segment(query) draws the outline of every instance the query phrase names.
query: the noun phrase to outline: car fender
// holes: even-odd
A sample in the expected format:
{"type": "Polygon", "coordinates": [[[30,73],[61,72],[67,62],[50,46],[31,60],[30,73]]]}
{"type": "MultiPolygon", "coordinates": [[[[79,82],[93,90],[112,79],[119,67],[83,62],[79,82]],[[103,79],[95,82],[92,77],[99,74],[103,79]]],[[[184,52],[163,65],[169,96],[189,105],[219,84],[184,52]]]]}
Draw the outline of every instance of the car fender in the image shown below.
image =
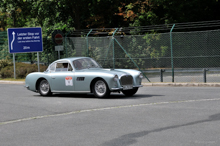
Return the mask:
{"type": "Polygon", "coordinates": [[[51,81],[49,77],[46,73],[38,72],[34,72],[29,74],[26,76],[25,82],[25,86],[30,90],[33,91],[37,91],[37,83],[39,80],[40,79],[46,79],[49,83],[50,85],[51,83],[51,81]]]}
{"type": "Polygon", "coordinates": [[[78,91],[91,91],[91,86],[93,85],[91,85],[94,80],[100,78],[98,79],[103,79],[107,84],[109,88],[111,88],[113,80],[113,79],[115,75],[110,73],[101,72],[97,74],[97,72],[89,72],[89,75],[88,72],[75,72],[75,90],[78,91]]]}

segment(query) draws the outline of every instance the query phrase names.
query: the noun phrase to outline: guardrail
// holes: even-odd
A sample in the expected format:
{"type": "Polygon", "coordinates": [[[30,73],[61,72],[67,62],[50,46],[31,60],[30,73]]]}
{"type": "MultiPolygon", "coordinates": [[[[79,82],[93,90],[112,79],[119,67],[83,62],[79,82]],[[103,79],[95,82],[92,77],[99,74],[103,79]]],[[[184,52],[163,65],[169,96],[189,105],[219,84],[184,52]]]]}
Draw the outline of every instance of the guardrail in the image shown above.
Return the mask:
{"type": "MultiPolygon", "coordinates": [[[[201,82],[205,83],[210,82],[220,82],[220,68],[193,68],[189,69],[174,69],[174,82],[201,82]]],[[[172,82],[172,69],[154,69],[150,70],[145,70],[143,71],[148,77],[151,81],[152,82],[172,82]]]]}

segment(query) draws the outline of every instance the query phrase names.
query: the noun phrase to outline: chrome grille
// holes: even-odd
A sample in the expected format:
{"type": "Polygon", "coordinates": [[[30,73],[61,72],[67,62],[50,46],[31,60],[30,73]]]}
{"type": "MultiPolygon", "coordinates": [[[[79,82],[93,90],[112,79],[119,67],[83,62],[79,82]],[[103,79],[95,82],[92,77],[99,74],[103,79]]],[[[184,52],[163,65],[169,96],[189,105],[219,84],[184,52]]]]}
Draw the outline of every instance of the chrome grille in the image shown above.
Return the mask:
{"type": "Polygon", "coordinates": [[[130,75],[125,75],[121,77],[120,80],[122,86],[125,85],[133,85],[133,77],[130,75]]]}

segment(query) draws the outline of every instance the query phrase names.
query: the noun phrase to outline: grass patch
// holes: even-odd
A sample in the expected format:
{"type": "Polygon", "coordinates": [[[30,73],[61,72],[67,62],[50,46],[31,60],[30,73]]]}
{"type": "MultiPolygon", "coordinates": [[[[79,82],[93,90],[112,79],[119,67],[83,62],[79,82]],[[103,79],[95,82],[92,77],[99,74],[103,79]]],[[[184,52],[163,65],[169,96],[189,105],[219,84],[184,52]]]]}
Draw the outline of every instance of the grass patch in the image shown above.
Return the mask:
{"type": "Polygon", "coordinates": [[[1,78],[0,79],[0,80],[5,81],[24,81],[26,80],[21,78],[21,79],[8,78],[3,78],[5,79],[1,78]]]}

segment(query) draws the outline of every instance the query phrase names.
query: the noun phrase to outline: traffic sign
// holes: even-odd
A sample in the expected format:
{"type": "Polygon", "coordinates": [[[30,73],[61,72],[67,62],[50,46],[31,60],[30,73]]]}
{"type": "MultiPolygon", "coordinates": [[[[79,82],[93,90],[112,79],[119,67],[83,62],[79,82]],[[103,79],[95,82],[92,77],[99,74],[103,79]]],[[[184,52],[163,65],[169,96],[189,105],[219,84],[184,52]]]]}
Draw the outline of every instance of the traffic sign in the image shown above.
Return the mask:
{"type": "Polygon", "coordinates": [[[63,42],[63,32],[60,30],[54,30],[52,34],[52,38],[54,43],[57,45],[61,45],[63,42]]]}
{"type": "Polygon", "coordinates": [[[61,45],[59,46],[55,46],[55,51],[63,51],[64,49],[65,48],[61,45]]]}
{"type": "Polygon", "coordinates": [[[63,36],[59,33],[55,35],[55,43],[59,45],[60,44],[62,44],[63,40],[63,36]]]}
{"type": "Polygon", "coordinates": [[[42,52],[43,50],[42,33],[42,31],[40,27],[36,27],[34,28],[8,28],[8,39],[9,53],[17,53],[34,52],[42,52]]]}

